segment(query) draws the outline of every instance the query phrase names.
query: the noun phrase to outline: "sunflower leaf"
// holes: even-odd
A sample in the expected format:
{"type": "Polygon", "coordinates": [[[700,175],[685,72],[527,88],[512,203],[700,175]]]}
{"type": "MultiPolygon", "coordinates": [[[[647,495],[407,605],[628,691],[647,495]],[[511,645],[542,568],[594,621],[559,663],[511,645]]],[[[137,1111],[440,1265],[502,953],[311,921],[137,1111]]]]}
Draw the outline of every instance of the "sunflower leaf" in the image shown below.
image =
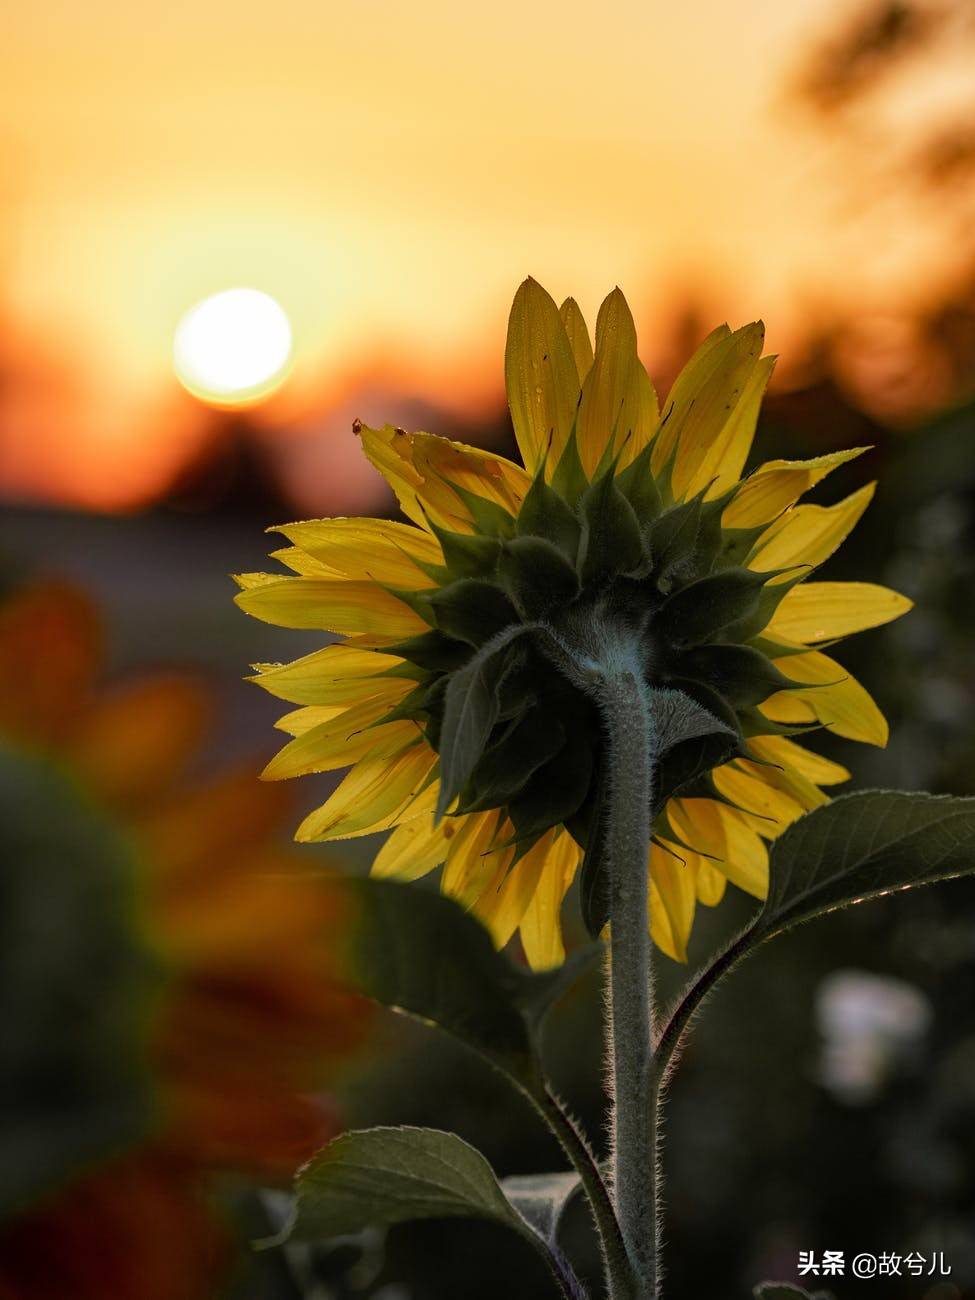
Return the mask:
{"type": "Polygon", "coordinates": [[[845,794],[799,818],[774,841],[770,850],[770,886],[767,901],[753,923],[692,982],[677,1001],[660,1036],[658,1048],[665,1063],[672,1055],[695,1011],[720,979],[756,946],[798,924],[837,909],[901,890],[975,872],[975,799],[883,790],[845,794]]]}
{"type": "Polygon", "coordinates": [[[432,1129],[405,1127],[382,1127],[345,1133],[332,1141],[299,1171],[296,1181],[296,1197],[292,1217],[280,1235],[263,1245],[278,1245],[288,1241],[313,1241],[352,1234],[373,1226],[386,1226],[415,1220],[472,1217],[492,1221],[515,1231],[543,1256],[564,1297],[582,1296],[581,1288],[560,1252],[553,1251],[542,1233],[506,1195],[485,1156],[456,1135],[432,1129]]]}
{"type": "Polygon", "coordinates": [[[542,1080],[532,1035],[550,1007],[596,957],[598,946],[579,950],[559,969],[533,974],[497,951],[487,930],[454,899],[415,885],[380,879],[351,879],[343,882],[352,910],[346,956],[350,979],[363,994],[383,1005],[436,1026],[463,1042],[533,1095],[538,1095],[542,1080]]]}
{"type": "Polygon", "coordinates": [[[841,796],[803,816],[774,841],[770,853],[770,894],[750,936],[756,943],[794,925],[840,907],[874,898],[897,890],[975,872],[975,799],[893,791],[864,791],[841,796]]]}

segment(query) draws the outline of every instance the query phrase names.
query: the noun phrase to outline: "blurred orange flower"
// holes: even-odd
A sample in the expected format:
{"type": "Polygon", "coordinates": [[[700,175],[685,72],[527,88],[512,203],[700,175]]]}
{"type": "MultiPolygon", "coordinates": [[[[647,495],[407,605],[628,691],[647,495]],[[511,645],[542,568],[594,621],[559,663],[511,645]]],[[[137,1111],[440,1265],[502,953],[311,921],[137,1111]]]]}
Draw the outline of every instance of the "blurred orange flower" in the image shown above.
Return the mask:
{"type": "MultiPolygon", "coordinates": [[[[22,591],[0,608],[0,739],[63,768],[123,832],[137,867],[131,931],[153,972],[152,992],[140,1002],[140,1041],[114,1043],[114,1050],[142,1057],[150,1080],[151,1105],[145,1131],[134,1149],[82,1169],[44,1193],[0,1231],[0,1299],[5,1300],[96,1300],[181,1300],[212,1295],[229,1240],[206,1198],[210,1177],[219,1171],[273,1182],[287,1177],[335,1128],[323,1104],[309,1094],[327,1078],[328,1065],[360,1041],[368,1012],[344,986],[328,938],[340,934],[342,899],[321,874],[304,873],[292,850],[275,848],[271,836],[285,807],[280,792],[241,770],[189,782],[208,723],[208,699],[203,685],[182,675],[157,675],[107,691],[97,688],[103,648],[100,621],[88,598],[68,585],[51,582],[22,591]]],[[[46,888],[33,870],[31,888],[46,888]]]]}

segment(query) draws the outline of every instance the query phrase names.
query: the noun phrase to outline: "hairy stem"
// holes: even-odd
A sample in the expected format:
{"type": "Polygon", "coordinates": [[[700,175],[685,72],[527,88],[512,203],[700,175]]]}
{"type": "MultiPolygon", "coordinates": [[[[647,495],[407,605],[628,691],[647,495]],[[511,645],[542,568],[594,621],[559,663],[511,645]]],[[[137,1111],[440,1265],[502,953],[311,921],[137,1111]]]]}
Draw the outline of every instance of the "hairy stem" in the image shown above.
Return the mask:
{"type": "Polygon", "coordinates": [[[613,1138],[613,1187],[618,1217],[639,1300],[656,1300],[658,1289],[657,1129],[656,1115],[658,1094],[653,1067],[652,943],[648,926],[648,862],[654,743],[649,705],[638,665],[624,662],[604,672],[598,693],[607,735],[608,789],[604,806],[604,847],[609,883],[610,954],[609,963],[610,1072],[613,1138]]]}
{"type": "Polygon", "coordinates": [[[575,1123],[552,1092],[546,1087],[543,1100],[532,1099],[557,1137],[579,1176],[591,1210],[601,1244],[611,1300],[635,1300],[636,1293],[630,1273],[630,1266],[608,1188],[594,1156],[575,1123]]]}

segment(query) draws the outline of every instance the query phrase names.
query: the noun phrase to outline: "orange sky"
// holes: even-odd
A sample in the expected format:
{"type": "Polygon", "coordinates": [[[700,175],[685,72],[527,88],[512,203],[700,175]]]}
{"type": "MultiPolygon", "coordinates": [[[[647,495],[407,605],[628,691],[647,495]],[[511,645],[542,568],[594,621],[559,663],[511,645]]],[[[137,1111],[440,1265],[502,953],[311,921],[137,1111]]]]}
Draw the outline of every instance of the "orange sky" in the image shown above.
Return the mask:
{"type": "Polygon", "coordinates": [[[909,288],[932,255],[916,225],[891,223],[876,212],[838,216],[825,150],[781,106],[781,84],[790,59],[829,14],[823,0],[684,0],[608,0],[594,8],[561,0],[501,0],[476,8],[447,1],[181,0],[152,8],[119,0],[43,0],[8,8],[0,66],[0,317],[15,381],[0,400],[0,474],[8,490],[120,504],[166,473],[195,437],[191,405],[171,376],[171,335],[181,313],[203,296],[230,285],[251,284],[277,297],[292,319],[296,340],[294,375],[266,419],[290,418],[375,352],[406,357],[414,386],[463,409],[494,395],[500,380],[504,314],[518,280],[531,272],[558,296],[572,291],[589,312],[617,281],[633,301],[649,356],[670,304],[707,288],[717,314],[769,320],[771,347],[785,345],[810,304],[854,294],[881,302],[909,288]]]}

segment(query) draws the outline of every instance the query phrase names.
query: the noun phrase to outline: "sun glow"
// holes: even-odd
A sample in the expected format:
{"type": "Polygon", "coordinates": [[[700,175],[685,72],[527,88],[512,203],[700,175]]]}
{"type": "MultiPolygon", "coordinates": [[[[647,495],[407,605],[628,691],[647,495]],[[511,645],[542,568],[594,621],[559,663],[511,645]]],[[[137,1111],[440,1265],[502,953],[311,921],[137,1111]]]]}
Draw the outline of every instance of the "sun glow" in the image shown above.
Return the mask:
{"type": "Polygon", "coordinates": [[[292,331],[284,310],[272,297],[254,288],[233,288],[202,300],[182,317],[175,334],[173,353],[176,375],[186,389],[205,402],[222,406],[251,404],[264,399],[286,379],[292,350],[292,331]]]}

